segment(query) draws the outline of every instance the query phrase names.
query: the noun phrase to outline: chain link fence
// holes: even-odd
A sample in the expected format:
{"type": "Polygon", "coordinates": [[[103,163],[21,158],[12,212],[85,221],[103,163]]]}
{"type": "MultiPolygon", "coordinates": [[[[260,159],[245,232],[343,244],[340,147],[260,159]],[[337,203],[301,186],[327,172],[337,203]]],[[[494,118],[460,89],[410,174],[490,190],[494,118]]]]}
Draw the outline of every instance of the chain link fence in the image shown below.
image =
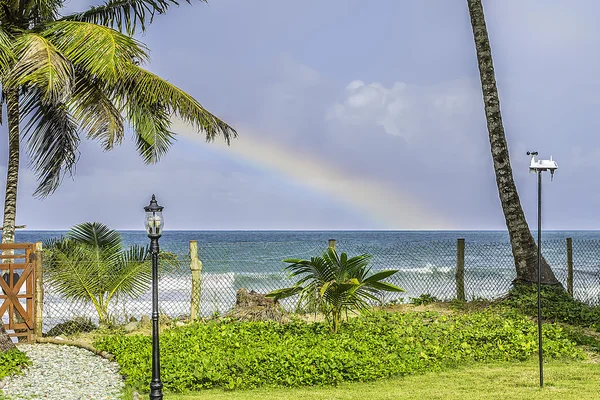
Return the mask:
{"type": "MultiPolygon", "coordinates": [[[[318,242],[282,242],[256,243],[244,242],[240,243],[198,243],[198,257],[201,262],[200,282],[195,281],[196,288],[193,292],[191,264],[200,267],[193,263],[188,243],[165,249],[179,258],[178,267],[162,274],[159,280],[159,309],[164,318],[187,320],[195,306],[199,318],[225,314],[235,306],[237,290],[243,288],[265,294],[273,290],[291,286],[296,281],[289,278],[282,260],[290,258],[309,259],[326,251],[327,243],[318,242]]],[[[445,300],[456,298],[457,243],[453,241],[437,242],[408,242],[382,246],[349,242],[337,242],[338,253],[345,252],[350,256],[367,253],[373,256],[371,267],[372,272],[388,269],[399,271],[386,280],[404,289],[405,293],[384,293],[380,303],[408,303],[411,299],[426,294],[445,300]]],[[[464,252],[464,282],[466,299],[495,299],[507,293],[516,275],[510,243],[466,243],[464,252]]],[[[43,333],[50,335],[67,334],[82,324],[97,325],[98,314],[92,302],[67,300],[54,284],[44,281],[43,333]]],[[[573,280],[573,296],[591,305],[600,305],[600,241],[574,241],[572,248],[573,280]]],[[[108,307],[110,321],[115,324],[125,324],[132,320],[148,320],[151,310],[151,293],[149,283],[145,292],[136,298],[122,296],[113,298],[108,307]]],[[[565,241],[543,241],[542,252],[560,282],[567,288],[568,255],[565,241]]],[[[283,307],[294,311],[295,303],[294,298],[284,300],[283,307]]]]}

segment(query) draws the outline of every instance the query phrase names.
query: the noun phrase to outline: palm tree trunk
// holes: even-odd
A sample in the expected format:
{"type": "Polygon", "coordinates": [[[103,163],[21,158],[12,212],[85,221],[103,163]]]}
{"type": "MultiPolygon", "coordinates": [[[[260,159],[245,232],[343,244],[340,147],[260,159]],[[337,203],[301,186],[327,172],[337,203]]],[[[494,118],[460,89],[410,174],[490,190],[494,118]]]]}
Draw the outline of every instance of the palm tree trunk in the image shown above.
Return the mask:
{"type": "Polygon", "coordinates": [[[10,90],[6,92],[8,124],[9,130],[9,154],[7,174],[3,226],[2,243],[14,243],[17,196],[18,175],[19,169],[19,147],[20,143],[19,126],[20,119],[19,106],[19,95],[17,90],[10,90]]]}
{"type": "MultiPolygon", "coordinates": [[[[510,238],[517,276],[515,283],[523,282],[528,283],[537,282],[537,248],[524,215],[513,177],[505,134],[501,117],[499,98],[496,83],[490,44],[481,0],[467,0],[473,32],[480,75],[491,150],[499,195],[506,223],[510,238]]],[[[546,261],[542,259],[541,266],[542,278],[541,282],[545,284],[560,284],[546,261]]]]}

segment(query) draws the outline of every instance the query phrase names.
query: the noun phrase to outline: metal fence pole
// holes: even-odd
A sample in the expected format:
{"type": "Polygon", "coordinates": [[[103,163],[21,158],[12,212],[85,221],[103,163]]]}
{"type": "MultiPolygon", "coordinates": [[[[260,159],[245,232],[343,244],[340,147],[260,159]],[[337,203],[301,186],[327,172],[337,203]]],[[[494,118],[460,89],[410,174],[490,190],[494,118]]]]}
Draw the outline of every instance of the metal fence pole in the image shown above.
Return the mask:
{"type": "Polygon", "coordinates": [[[573,255],[572,238],[566,238],[567,250],[567,291],[570,296],[573,297],[573,255]]]}
{"type": "Polygon", "coordinates": [[[465,253],[465,239],[460,237],[457,241],[456,264],[456,270],[455,274],[456,284],[456,293],[457,299],[461,301],[465,301],[464,271],[465,263],[464,257],[465,253]]]}
{"type": "Polygon", "coordinates": [[[192,281],[190,303],[190,321],[196,320],[199,316],[201,297],[201,286],[202,280],[201,276],[202,268],[202,263],[198,257],[198,248],[196,239],[189,242],[190,250],[190,266],[192,281]]]}

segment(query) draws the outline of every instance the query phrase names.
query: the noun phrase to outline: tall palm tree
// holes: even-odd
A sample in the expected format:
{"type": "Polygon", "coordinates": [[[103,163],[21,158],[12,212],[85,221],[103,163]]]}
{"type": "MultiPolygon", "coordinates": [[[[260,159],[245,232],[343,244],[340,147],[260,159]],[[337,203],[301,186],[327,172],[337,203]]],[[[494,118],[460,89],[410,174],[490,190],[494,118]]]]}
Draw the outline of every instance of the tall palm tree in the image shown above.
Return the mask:
{"type": "MultiPolygon", "coordinates": [[[[514,181],[509,156],[509,152],[501,116],[499,99],[494,70],[490,44],[481,0],[467,0],[471,21],[480,75],[491,150],[498,191],[510,238],[517,276],[515,283],[522,282],[537,282],[537,247],[526,221],[514,181]]],[[[542,284],[560,284],[547,262],[543,259],[541,264],[542,284]]]]}
{"type": "Polygon", "coordinates": [[[20,144],[23,140],[38,182],[34,195],[44,198],[54,192],[65,175],[72,175],[79,156],[78,147],[82,135],[99,141],[104,150],[110,150],[122,142],[127,122],[133,131],[138,151],[146,163],[155,163],[167,152],[176,134],[170,130],[172,117],[176,117],[191,125],[210,142],[220,135],[228,142],[238,134],[230,126],[206,110],[193,97],[142,67],[148,60],[148,48],[131,36],[137,31],[146,29],[156,15],[165,13],[171,5],[177,5],[177,0],[108,0],[105,4],[74,15],[60,16],[64,0],[0,0],[0,84],[2,88],[1,103],[7,103],[9,150],[2,243],[14,243],[20,144]]]}

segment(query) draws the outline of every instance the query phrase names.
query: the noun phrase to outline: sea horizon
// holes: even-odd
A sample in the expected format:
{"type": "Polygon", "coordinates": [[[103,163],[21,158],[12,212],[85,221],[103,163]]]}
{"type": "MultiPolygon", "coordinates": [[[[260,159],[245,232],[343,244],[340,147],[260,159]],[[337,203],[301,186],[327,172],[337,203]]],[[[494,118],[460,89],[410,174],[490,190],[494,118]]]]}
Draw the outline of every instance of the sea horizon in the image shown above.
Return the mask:
{"type": "MultiPolygon", "coordinates": [[[[508,229],[164,229],[164,232],[174,231],[179,232],[196,232],[200,231],[213,232],[508,232],[508,229]]],[[[542,232],[598,232],[600,229],[547,229],[543,228],[542,232]]],[[[54,232],[69,231],[71,228],[62,228],[58,229],[20,229],[16,232],[54,232]]],[[[114,229],[120,232],[144,232],[144,229],[114,229]]],[[[537,229],[531,229],[531,232],[537,232],[537,229]]]]}

